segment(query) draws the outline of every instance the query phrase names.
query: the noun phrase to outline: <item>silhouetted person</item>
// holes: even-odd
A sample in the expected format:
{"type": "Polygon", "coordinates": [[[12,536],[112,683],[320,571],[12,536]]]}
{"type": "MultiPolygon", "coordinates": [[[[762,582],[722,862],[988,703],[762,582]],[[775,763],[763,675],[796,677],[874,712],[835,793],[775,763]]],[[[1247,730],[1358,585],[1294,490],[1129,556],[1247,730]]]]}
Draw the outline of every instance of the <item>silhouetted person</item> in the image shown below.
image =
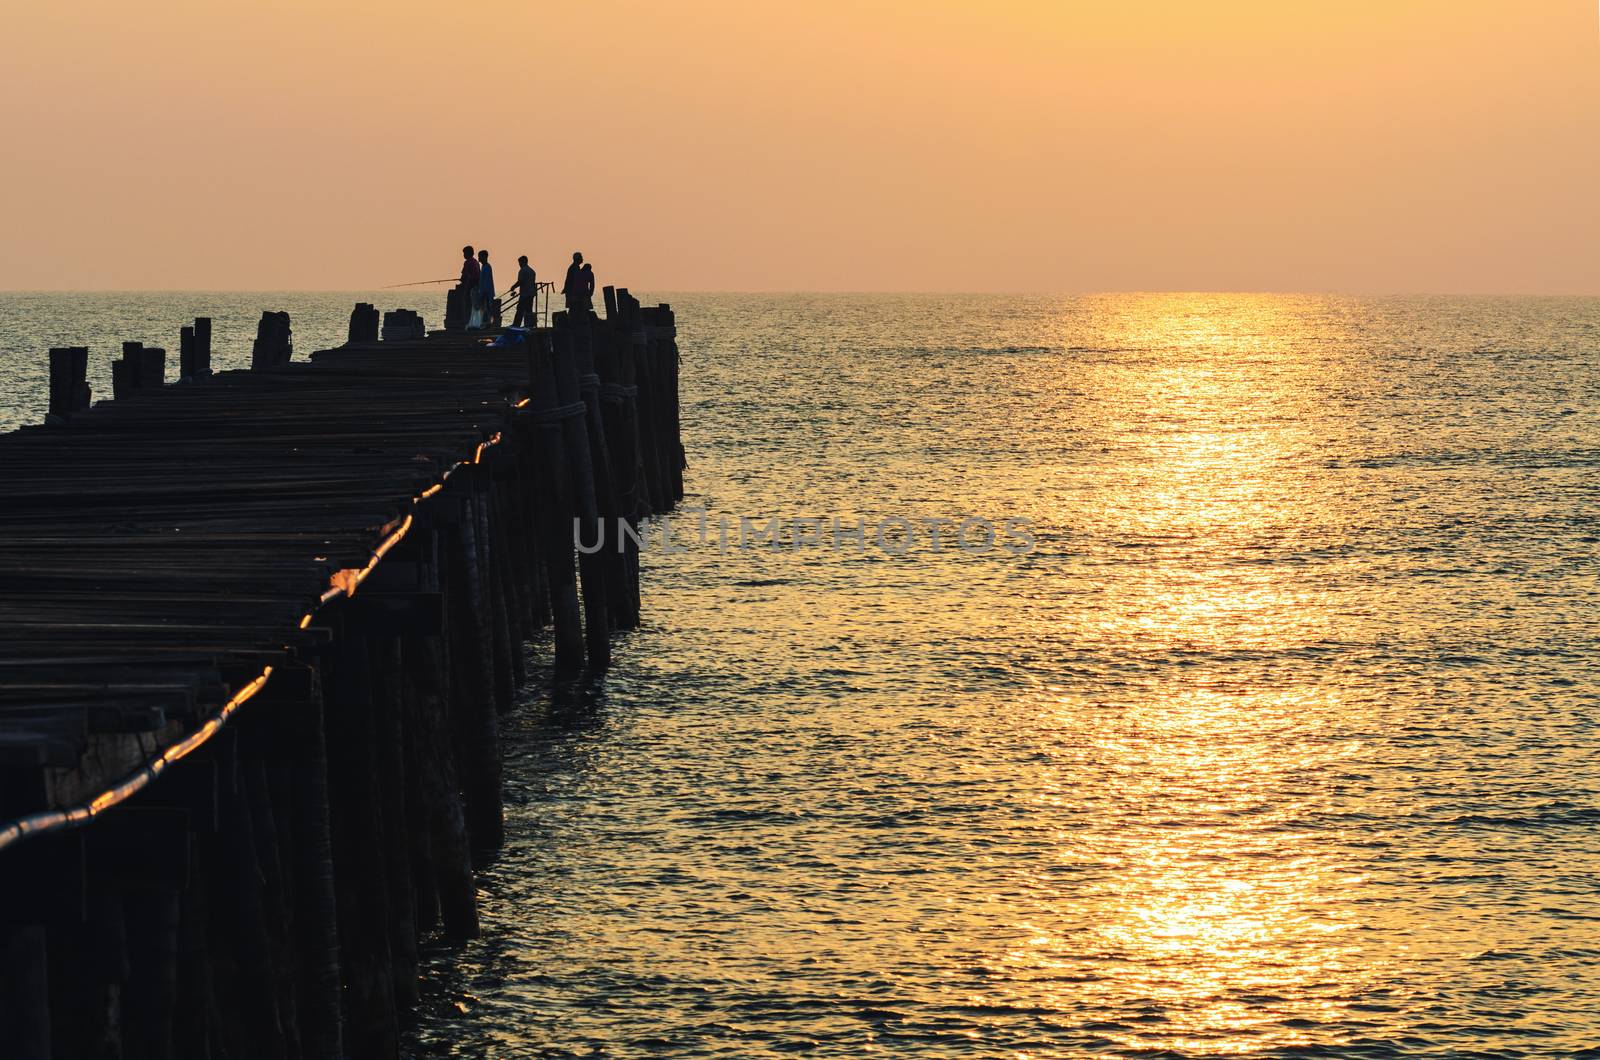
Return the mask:
{"type": "Polygon", "coordinates": [[[529,264],[529,260],[526,254],[518,257],[519,269],[517,278],[508,290],[508,294],[514,291],[519,295],[512,327],[536,327],[536,314],[537,280],[535,271],[529,264]]]}
{"type": "Polygon", "coordinates": [[[591,308],[592,289],[589,285],[590,281],[585,279],[582,253],[574,252],[572,264],[568,268],[562,292],[566,300],[566,306],[569,312],[586,311],[591,308]]]}
{"type": "Polygon", "coordinates": [[[596,290],[594,273],[591,264],[585,263],[582,267],[582,278],[584,282],[585,300],[585,308],[592,310],[593,296],[596,290]]]}
{"type": "Polygon", "coordinates": [[[499,304],[495,289],[492,267],[489,262],[488,250],[481,250],[477,253],[480,264],[480,294],[484,312],[483,325],[498,327],[500,322],[499,304]]]}
{"type": "Polygon", "coordinates": [[[480,279],[481,266],[474,254],[474,248],[469,245],[463,248],[464,260],[460,277],[460,289],[463,302],[463,310],[466,315],[465,327],[469,329],[481,326],[480,279]]]}

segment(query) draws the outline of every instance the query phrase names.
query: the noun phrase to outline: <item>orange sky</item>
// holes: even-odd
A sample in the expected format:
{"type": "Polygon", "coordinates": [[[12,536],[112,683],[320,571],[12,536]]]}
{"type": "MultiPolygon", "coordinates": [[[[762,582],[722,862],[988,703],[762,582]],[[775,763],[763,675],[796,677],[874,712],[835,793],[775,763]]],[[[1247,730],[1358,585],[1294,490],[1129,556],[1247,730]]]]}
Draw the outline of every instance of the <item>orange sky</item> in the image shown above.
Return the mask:
{"type": "Polygon", "coordinates": [[[0,288],[356,288],[453,274],[463,241],[490,247],[505,273],[524,249],[547,276],[582,248],[606,281],[647,289],[1014,290],[1212,289],[1600,293],[1600,51],[1595,0],[856,0],[567,3],[106,2],[10,5],[0,46],[0,181],[4,182],[0,288]]]}

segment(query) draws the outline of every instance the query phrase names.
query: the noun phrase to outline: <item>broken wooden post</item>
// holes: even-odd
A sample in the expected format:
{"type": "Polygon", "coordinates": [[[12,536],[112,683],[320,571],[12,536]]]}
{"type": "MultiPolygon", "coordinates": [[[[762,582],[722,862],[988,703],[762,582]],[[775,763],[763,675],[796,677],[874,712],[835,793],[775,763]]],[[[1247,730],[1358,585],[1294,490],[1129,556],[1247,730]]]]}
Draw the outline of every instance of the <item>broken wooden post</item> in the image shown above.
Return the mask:
{"type": "Polygon", "coordinates": [[[88,408],[90,401],[90,391],[86,380],[88,351],[86,347],[52,348],[49,353],[49,393],[48,422],[65,422],[75,413],[88,408]]]}
{"type": "Polygon", "coordinates": [[[348,343],[365,343],[378,341],[378,310],[370,303],[361,302],[356,304],[350,319],[348,337],[348,343]]]}
{"type": "Polygon", "coordinates": [[[210,317],[196,317],[194,323],[195,342],[194,363],[195,377],[211,375],[212,335],[212,322],[210,317]]]}
{"type": "Polygon", "coordinates": [[[418,340],[426,338],[426,327],[421,316],[410,309],[397,309],[383,314],[381,339],[386,342],[395,341],[418,340]]]}
{"type": "Polygon", "coordinates": [[[156,347],[144,347],[140,352],[136,373],[138,389],[158,389],[165,383],[165,349],[156,347]]]}
{"type": "Polygon", "coordinates": [[[465,331],[470,309],[465,290],[459,286],[447,290],[444,323],[444,331],[465,331]]]}
{"type": "Polygon", "coordinates": [[[280,311],[265,311],[258,325],[258,333],[253,345],[251,366],[253,370],[277,368],[289,363],[292,356],[292,336],[289,313],[280,311]]]}
{"type": "Polygon", "coordinates": [[[677,342],[675,316],[669,303],[661,303],[656,308],[657,336],[661,351],[661,369],[663,416],[662,444],[667,467],[669,498],[674,505],[684,498],[683,472],[687,466],[686,456],[681,440],[681,410],[679,380],[680,354],[677,342]]]}
{"type": "Polygon", "coordinates": [[[120,361],[113,362],[113,398],[118,399],[127,396],[136,390],[160,388],[165,380],[165,350],[160,348],[148,348],[136,341],[123,342],[123,355],[120,361]]]}
{"type": "Polygon", "coordinates": [[[195,355],[195,333],[192,325],[180,327],[180,338],[179,377],[180,381],[187,381],[193,378],[195,355]]]}

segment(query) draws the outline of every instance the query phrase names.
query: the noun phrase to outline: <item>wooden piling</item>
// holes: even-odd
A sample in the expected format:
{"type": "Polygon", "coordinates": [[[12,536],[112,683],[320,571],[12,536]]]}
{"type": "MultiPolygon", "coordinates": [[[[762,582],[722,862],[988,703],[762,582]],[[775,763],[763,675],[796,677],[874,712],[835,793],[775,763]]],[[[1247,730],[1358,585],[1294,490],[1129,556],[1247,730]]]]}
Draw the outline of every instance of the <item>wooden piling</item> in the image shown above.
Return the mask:
{"type": "Polygon", "coordinates": [[[0,1041],[6,1044],[8,1054],[19,1060],[50,1060],[53,1054],[49,1010],[49,976],[45,925],[36,923],[0,923],[0,999],[0,1041]]]}
{"type": "Polygon", "coordinates": [[[469,299],[465,289],[457,285],[446,292],[446,308],[443,328],[450,332],[459,332],[465,329],[470,313],[469,299]]]}
{"type": "Polygon", "coordinates": [[[390,898],[372,691],[369,682],[371,667],[368,642],[346,626],[349,616],[340,616],[340,628],[329,663],[331,684],[327,711],[331,813],[341,966],[344,984],[346,1049],[357,1056],[392,1056],[398,1050],[399,1030],[390,934],[390,898]]]}
{"type": "Polygon", "coordinates": [[[396,309],[383,314],[381,341],[392,342],[424,339],[426,335],[425,323],[420,315],[410,309],[396,309]]]}
{"type": "Polygon", "coordinates": [[[572,492],[563,420],[581,411],[581,404],[564,405],[560,400],[548,335],[544,336],[547,342],[532,363],[530,385],[530,398],[537,434],[535,445],[540,458],[534,489],[542,500],[538,530],[554,635],[554,669],[558,677],[572,677],[582,672],[585,661],[585,643],[573,555],[573,519],[577,511],[572,492]]]}
{"type": "Polygon", "coordinates": [[[142,374],[140,366],[143,344],[136,341],[125,341],[122,346],[122,357],[112,363],[113,393],[114,400],[121,400],[130,395],[140,386],[142,374]]]}
{"type": "Polygon", "coordinates": [[[338,931],[329,801],[326,742],[323,725],[320,672],[315,667],[287,665],[277,689],[270,686],[261,710],[270,711],[267,767],[279,806],[288,805],[279,816],[289,840],[285,870],[289,881],[286,889],[291,915],[294,998],[301,1056],[318,1060],[332,1060],[343,1055],[343,1026],[338,931]]]}
{"type": "Polygon", "coordinates": [[[451,680],[451,712],[457,759],[460,763],[466,823],[474,864],[482,864],[499,849],[503,841],[503,812],[501,800],[497,710],[494,700],[492,640],[487,627],[487,609],[479,566],[476,494],[470,476],[462,476],[455,521],[443,527],[441,584],[445,600],[451,680]]]}
{"type": "Polygon", "coordinates": [[[194,356],[194,369],[191,375],[195,378],[209,376],[212,371],[212,320],[208,317],[196,317],[193,325],[195,337],[194,356]]]}
{"type": "Polygon", "coordinates": [[[75,1057],[115,1057],[121,1052],[122,991],[128,975],[126,925],[120,891],[112,879],[91,879],[86,894],[86,916],[79,922],[53,923],[47,935],[52,1045],[57,1055],[75,1057]]]}
{"type": "Polygon", "coordinates": [[[634,534],[621,536],[621,525],[611,528],[618,533],[622,559],[619,588],[614,604],[619,629],[637,628],[639,620],[639,554],[637,533],[640,519],[650,512],[644,478],[639,438],[638,389],[635,366],[638,349],[634,341],[633,309],[627,291],[608,288],[607,309],[616,309],[595,366],[601,378],[602,417],[606,433],[617,515],[634,534]]]}
{"type": "Polygon", "coordinates": [[[291,1055],[297,1053],[300,1038],[297,991],[294,982],[296,966],[292,920],[293,883],[288,851],[284,850],[288,820],[287,807],[276,806],[273,785],[268,773],[269,743],[273,735],[268,717],[257,714],[240,719],[240,788],[250,825],[262,887],[260,891],[261,913],[268,956],[269,979],[282,1034],[291,1055]]]}
{"type": "Polygon", "coordinates": [[[350,344],[379,342],[379,311],[370,303],[357,303],[351,314],[348,332],[348,340],[350,344]]]}
{"type": "MultiPolygon", "coordinates": [[[[440,922],[448,938],[458,941],[476,937],[479,930],[476,893],[458,769],[451,736],[449,691],[443,641],[438,635],[407,637],[401,650],[413,701],[416,786],[426,810],[427,855],[433,891],[437,896],[440,922]]],[[[437,586],[436,575],[429,578],[437,586]]]]}
{"type": "Polygon", "coordinates": [[[218,796],[219,828],[200,842],[203,870],[216,886],[208,892],[208,937],[220,1009],[230,1015],[223,1022],[224,1040],[232,1054],[274,1060],[287,1056],[285,1026],[278,996],[264,868],[257,847],[256,823],[251,810],[246,763],[236,729],[215,745],[219,773],[218,796]]]}
{"type": "Polygon", "coordinates": [[[579,370],[594,469],[595,490],[604,542],[600,554],[605,570],[608,617],[614,629],[629,629],[637,626],[637,582],[628,555],[629,544],[622,527],[630,525],[630,501],[619,482],[612,451],[620,445],[616,412],[607,408],[605,376],[614,373],[614,351],[616,329],[614,288],[605,288],[608,319],[595,322],[576,345],[579,370]]]}
{"type": "Polygon", "coordinates": [[[182,810],[154,808],[128,808],[117,811],[90,843],[90,871],[122,885],[123,916],[128,942],[128,963],[121,1008],[121,1048],[125,1058],[176,1056],[175,1027],[180,1000],[179,959],[181,897],[191,880],[193,834],[190,816],[182,810]]]}
{"type": "Polygon", "coordinates": [[[180,381],[190,381],[194,375],[195,351],[195,337],[193,325],[186,325],[180,328],[179,361],[179,375],[180,381]]]}
{"type": "Polygon", "coordinates": [[[567,459],[567,472],[571,485],[574,539],[584,543],[578,559],[582,580],[587,668],[592,673],[603,673],[610,665],[610,640],[606,579],[607,564],[603,557],[599,508],[596,496],[596,478],[587,418],[587,405],[578,364],[580,341],[587,341],[588,314],[556,313],[553,322],[553,371],[558,400],[563,408],[577,409],[562,421],[567,459]]]}
{"type": "Polygon", "coordinates": [[[381,793],[380,808],[383,830],[382,842],[389,900],[389,942],[393,972],[394,1002],[398,1013],[408,1012],[418,1002],[418,952],[411,835],[420,829],[411,816],[411,806],[407,797],[412,780],[406,771],[403,691],[401,685],[403,674],[398,636],[377,636],[370,639],[370,677],[378,769],[375,788],[381,793]]]}
{"type": "Polygon", "coordinates": [[[64,423],[74,414],[86,410],[90,403],[90,389],[87,382],[87,367],[88,351],[86,347],[52,348],[49,353],[49,404],[48,415],[56,421],[64,423]]]}
{"type": "Polygon", "coordinates": [[[257,370],[278,368],[288,364],[292,356],[292,333],[288,312],[268,311],[262,314],[252,349],[251,368],[257,370]]]}
{"type": "Polygon", "coordinates": [[[166,350],[158,347],[144,347],[140,351],[136,369],[137,385],[138,389],[154,389],[163,386],[165,382],[165,364],[166,350]]]}
{"type": "Polygon", "coordinates": [[[680,362],[675,315],[670,305],[663,303],[653,308],[651,315],[654,335],[658,350],[660,388],[657,400],[660,406],[660,447],[665,461],[669,503],[674,505],[684,498],[683,472],[688,466],[681,438],[681,409],[679,387],[680,362]]]}

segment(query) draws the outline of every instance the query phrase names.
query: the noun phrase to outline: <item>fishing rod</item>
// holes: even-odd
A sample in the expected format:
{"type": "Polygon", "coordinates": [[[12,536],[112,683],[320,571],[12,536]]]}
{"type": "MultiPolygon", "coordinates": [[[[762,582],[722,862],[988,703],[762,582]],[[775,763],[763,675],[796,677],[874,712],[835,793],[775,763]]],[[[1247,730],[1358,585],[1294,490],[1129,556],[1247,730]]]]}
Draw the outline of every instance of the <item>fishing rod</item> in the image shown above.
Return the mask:
{"type": "Polygon", "coordinates": [[[391,289],[415,286],[427,285],[441,283],[454,283],[458,282],[456,277],[449,278],[388,285],[378,288],[379,289],[391,289]]]}

